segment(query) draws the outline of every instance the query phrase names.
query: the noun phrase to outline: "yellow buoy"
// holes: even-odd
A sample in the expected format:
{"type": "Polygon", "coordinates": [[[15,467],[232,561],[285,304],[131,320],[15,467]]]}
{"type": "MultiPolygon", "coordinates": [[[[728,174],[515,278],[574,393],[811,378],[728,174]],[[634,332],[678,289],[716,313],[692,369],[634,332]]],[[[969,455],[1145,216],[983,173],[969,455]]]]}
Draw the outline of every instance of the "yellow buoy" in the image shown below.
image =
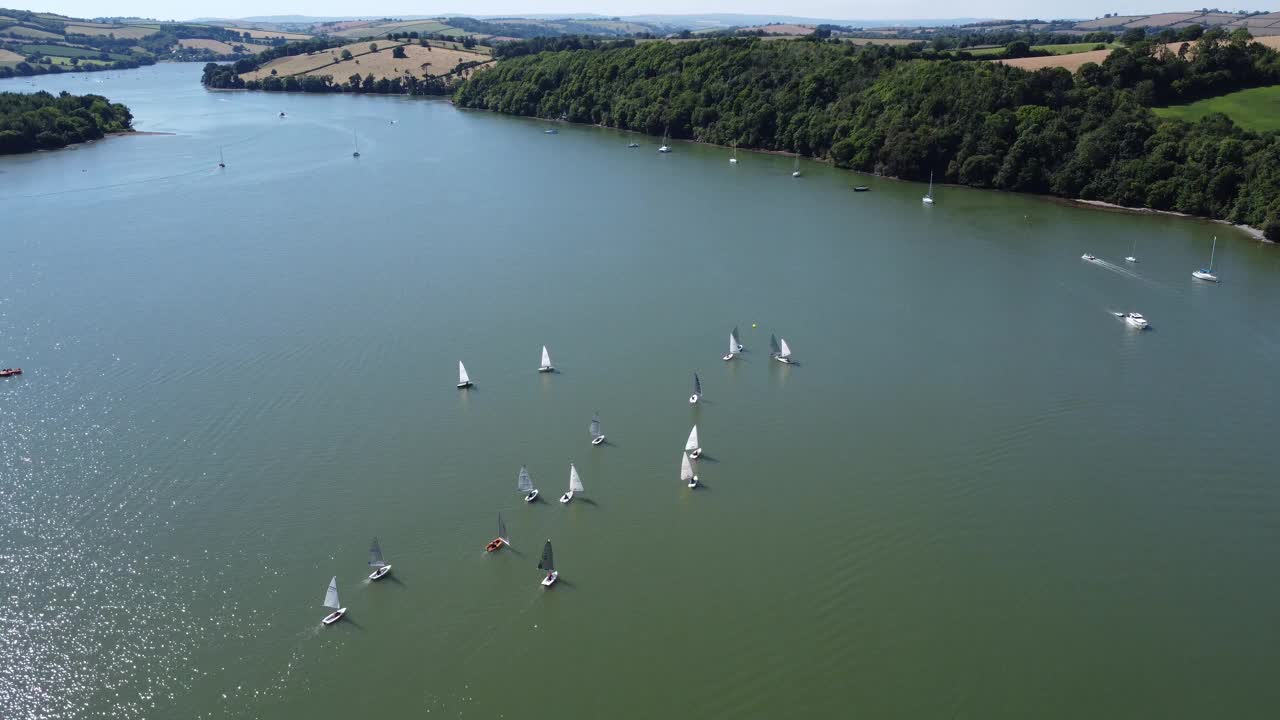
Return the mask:
{"type": "Polygon", "coordinates": [[[756,328],[758,324],[754,323],[752,324],[752,328],[756,328]]]}

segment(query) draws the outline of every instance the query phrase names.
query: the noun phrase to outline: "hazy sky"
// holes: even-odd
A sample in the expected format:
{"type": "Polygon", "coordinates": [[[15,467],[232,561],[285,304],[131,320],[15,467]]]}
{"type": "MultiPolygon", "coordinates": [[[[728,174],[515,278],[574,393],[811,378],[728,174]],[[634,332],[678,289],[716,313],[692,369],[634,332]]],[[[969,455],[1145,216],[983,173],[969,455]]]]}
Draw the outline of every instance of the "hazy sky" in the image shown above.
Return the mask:
{"type": "MultiPolygon", "coordinates": [[[[562,14],[599,13],[609,15],[719,13],[781,14],[838,19],[906,19],[972,17],[1007,18],[1093,18],[1107,13],[1140,14],[1188,9],[1168,0],[1132,0],[1120,4],[1103,0],[970,0],[966,2],[944,2],[940,0],[757,0],[448,0],[443,4],[419,4],[411,0],[220,0],[206,4],[195,2],[175,3],[165,0],[9,0],[7,4],[27,9],[56,12],[76,17],[115,15],[150,17],[160,19],[189,19],[202,16],[239,17],[272,15],[359,16],[378,17],[382,16],[456,14],[476,15],[549,13],[562,14]]],[[[1265,6],[1250,5],[1238,9],[1265,10],[1265,6]]]]}

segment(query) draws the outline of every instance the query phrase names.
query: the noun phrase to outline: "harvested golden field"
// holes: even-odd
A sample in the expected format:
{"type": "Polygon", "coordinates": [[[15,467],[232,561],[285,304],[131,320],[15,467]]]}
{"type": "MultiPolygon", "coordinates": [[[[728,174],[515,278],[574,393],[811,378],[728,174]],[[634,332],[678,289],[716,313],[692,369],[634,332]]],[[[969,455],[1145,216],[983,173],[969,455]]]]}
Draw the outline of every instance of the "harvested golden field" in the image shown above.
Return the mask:
{"type": "MultiPolygon", "coordinates": [[[[277,74],[282,77],[306,73],[323,66],[331,65],[339,59],[343,50],[349,50],[355,57],[369,52],[369,42],[358,42],[327,50],[305,55],[289,56],[275,59],[263,66],[258,70],[241,76],[244,80],[261,79],[270,75],[272,70],[276,70],[277,74]]],[[[378,43],[380,51],[389,55],[394,44],[385,41],[378,43]]]]}
{"type": "Polygon", "coordinates": [[[15,25],[0,30],[0,34],[6,34],[18,37],[41,39],[54,39],[61,40],[65,38],[62,35],[38,29],[15,25]]]}
{"type": "MultiPolygon", "coordinates": [[[[235,53],[233,44],[210,39],[180,39],[179,43],[183,48],[206,49],[221,54],[231,55],[235,53]]],[[[259,53],[271,46],[246,43],[234,43],[243,47],[250,53],[259,53]]]]}
{"type": "Polygon", "coordinates": [[[1072,54],[997,60],[992,61],[1026,70],[1033,71],[1049,67],[1062,67],[1074,72],[1088,62],[1102,63],[1112,50],[1099,50],[1072,54]]]}
{"type": "Polygon", "coordinates": [[[63,30],[68,34],[75,34],[107,37],[113,35],[117,38],[140,39],[155,34],[159,31],[153,28],[122,26],[118,27],[96,24],[67,24],[63,30]]]}
{"type": "Polygon", "coordinates": [[[0,62],[21,62],[24,60],[24,56],[14,52],[1,48],[0,49],[0,62]]]}
{"type": "Polygon", "coordinates": [[[267,31],[243,28],[230,27],[224,29],[242,33],[248,32],[251,38],[283,38],[287,40],[304,40],[313,37],[305,34],[274,31],[267,31]]]}
{"type": "Polygon", "coordinates": [[[775,25],[764,25],[742,28],[741,31],[748,32],[762,31],[769,35],[792,36],[805,36],[811,34],[815,31],[815,27],[807,25],[787,24],[779,24],[775,25]]]}
{"type": "Polygon", "coordinates": [[[922,41],[897,38],[848,38],[847,41],[856,45],[866,45],[870,44],[883,45],[907,45],[922,41]]]}
{"type": "Polygon", "coordinates": [[[459,62],[484,62],[490,60],[489,56],[473,52],[461,51],[436,47],[427,48],[416,45],[405,45],[406,59],[393,58],[390,48],[381,50],[377,53],[369,53],[337,64],[311,71],[305,74],[316,76],[331,75],[335,82],[344,82],[353,74],[364,76],[372,73],[375,78],[413,76],[417,77],[446,75],[452,71],[459,62]]]}

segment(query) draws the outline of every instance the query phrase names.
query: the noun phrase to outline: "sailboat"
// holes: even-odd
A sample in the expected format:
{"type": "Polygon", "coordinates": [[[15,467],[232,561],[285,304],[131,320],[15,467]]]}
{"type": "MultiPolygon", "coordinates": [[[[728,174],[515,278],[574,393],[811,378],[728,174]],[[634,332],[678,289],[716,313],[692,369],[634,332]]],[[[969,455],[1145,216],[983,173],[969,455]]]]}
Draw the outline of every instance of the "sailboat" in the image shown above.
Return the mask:
{"type": "Polygon", "coordinates": [[[698,375],[695,371],[694,376],[694,391],[688,400],[692,404],[696,404],[700,399],[702,395],[702,389],[698,375]]]}
{"type": "Polygon", "coordinates": [[[524,502],[532,502],[536,500],[539,494],[527,470],[527,466],[522,466],[519,472],[518,479],[518,490],[525,494],[524,502]]]}
{"type": "Polygon", "coordinates": [[[580,493],[584,492],[584,487],[575,467],[571,462],[569,488],[567,492],[560,497],[561,504],[567,504],[572,501],[575,492],[580,493]]]}
{"type": "Polygon", "coordinates": [[[738,347],[734,334],[731,331],[729,338],[728,352],[721,358],[725,361],[729,361],[733,359],[738,347]]]}
{"type": "Polygon", "coordinates": [[[628,148],[637,148],[639,147],[639,143],[635,142],[632,142],[627,145],[628,148]]]}
{"type": "Polygon", "coordinates": [[[1213,240],[1213,245],[1211,251],[1210,263],[1207,268],[1202,268],[1192,273],[1194,278],[1211,282],[1220,282],[1218,277],[1213,272],[1214,257],[1216,253],[1216,235],[1213,240]]]}
{"type": "Polygon", "coordinates": [[[680,479],[686,482],[688,488],[692,489],[697,487],[699,482],[694,470],[690,457],[687,453],[682,453],[681,470],[680,479]]]}
{"type": "Polygon", "coordinates": [[[730,164],[738,164],[737,151],[736,142],[733,146],[733,152],[732,156],[729,161],[730,164]]]}
{"type": "Polygon", "coordinates": [[[459,374],[459,381],[456,388],[462,389],[471,387],[473,384],[470,380],[467,372],[463,364],[460,360],[458,364],[459,374]]]}
{"type": "Polygon", "coordinates": [[[667,153],[671,152],[668,142],[667,130],[665,128],[662,143],[657,152],[663,153],[667,153]]]}
{"type": "Polygon", "coordinates": [[[699,444],[699,441],[697,425],[695,424],[691,430],[686,443],[684,450],[692,459],[697,459],[702,453],[702,449],[699,444]]]}
{"type": "Polygon", "coordinates": [[[390,572],[392,568],[391,564],[384,562],[382,551],[378,539],[375,537],[372,542],[369,553],[370,555],[369,566],[375,568],[374,572],[368,576],[371,581],[378,580],[390,572]]]}
{"type": "Polygon", "coordinates": [[[930,175],[929,188],[927,194],[921,199],[924,204],[930,205],[934,204],[933,193],[933,174],[931,171],[930,175]]]}
{"type": "Polygon", "coordinates": [[[358,149],[358,137],[355,130],[353,130],[353,144],[354,150],[352,156],[356,158],[360,157],[360,153],[358,149]]]}
{"type": "Polygon", "coordinates": [[[219,159],[218,168],[226,168],[225,163],[222,146],[219,146],[219,159]]]}
{"type": "Polygon", "coordinates": [[[739,353],[745,350],[745,346],[741,344],[740,339],[740,335],[739,330],[736,325],[731,334],[731,338],[736,346],[735,352],[739,353]]]}
{"type": "Polygon", "coordinates": [[[1125,257],[1125,261],[1131,263],[1137,263],[1136,250],[1137,236],[1135,235],[1132,246],[1130,256],[1125,257]]]}
{"type": "Polygon", "coordinates": [[[795,161],[794,168],[792,173],[792,177],[795,178],[801,177],[800,164],[800,155],[797,153],[795,157],[795,161]]]}
{"type": "Polygon", "coordinates": [[[605,435],[601,433],[601,426],[598,414],[597,412],[593,417],[589,427],[589,431],[592,445],[601,445],[606,439],[605,435]]]}
{"type": "Polygon", "coordinates": [[[791,350],[786,342],[784,338],[779,338],[779,348],[777,353],[774,358],[785,364],[792,364],[791,355],[791,350]]]}
{"type": "Polygon", "coordinates": [[[486,552],[494,552],[500,549],[505,545],[509,545],[509,537],[502,518],[501,513],[498,513],[498,534],[486,547],[486,552]]]}
{"type": "Polygon", "coordinates": [[[780,352],[780,348],[775,334],[770,334],[770,356],[774,358],[778,356],[780,352]]]}
{"type": "Polygon", "coordinates": [[[544,587],[549,587],[553,585],[558,578],[558,572],[554,566],[553,552],[551,541],[548,539],[545,544],[538,568],[546,573],[541,583],[544,587]]]}
{"type": "Polygon", "coordinates": [[[327,626],[332,624],[342,618],[347,608],[341,607],[339,599],[335,575],[328,586],[323,605],[334,610],[322,619],[322,623],[327,626]]]}
{"type": "Polygon", "coordinates": [[[552,365],[547,347],[544,345],[542,348],[541,363],[539,368],[539,372],[546,373],[554,371],[554,366],[552,365]]]}

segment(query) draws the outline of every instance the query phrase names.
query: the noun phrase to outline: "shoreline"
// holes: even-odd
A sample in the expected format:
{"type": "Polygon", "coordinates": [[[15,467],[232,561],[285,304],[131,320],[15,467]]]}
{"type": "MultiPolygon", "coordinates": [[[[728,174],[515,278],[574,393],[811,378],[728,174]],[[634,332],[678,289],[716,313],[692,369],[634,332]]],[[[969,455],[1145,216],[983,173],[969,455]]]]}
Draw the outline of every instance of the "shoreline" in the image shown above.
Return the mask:
{"type": "Polygon", "coordinates": [[[1269,244],[1277,244],[1274,240],[1267,239],[1261,229],[1244,224],[1236,224],[1227,220],[1210,218],[1174,211],[1160,210],[1149,208],[1140,208],[1124,206],[1103,201],[1074,198],[1061,198],[1065,202],[1101,210],[1147,214],[1155,214],[1190,219],[1203,220],[1228,226],[1239,230],[1255,240],[1269,244]]]}

